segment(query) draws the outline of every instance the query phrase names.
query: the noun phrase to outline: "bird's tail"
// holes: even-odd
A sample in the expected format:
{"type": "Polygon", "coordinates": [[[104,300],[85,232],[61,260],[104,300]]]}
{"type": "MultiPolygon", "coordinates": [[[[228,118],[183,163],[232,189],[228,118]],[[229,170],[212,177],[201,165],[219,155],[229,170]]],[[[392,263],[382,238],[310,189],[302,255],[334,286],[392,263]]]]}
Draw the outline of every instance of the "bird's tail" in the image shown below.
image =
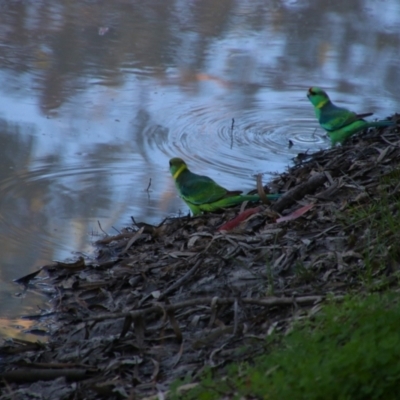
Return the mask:
{"type": "MultiPolygon", "coordinates": [[[[255,195],[243,195],[228,197],[224,199],[219,201],[220,202],[225,202],[225,207],[234,205],[239,204],[245,201],[257,202],[261,200],[258,194],[253,194],[255,195]]],[[[268,200],[276,200],[281,197],[281,194],[266,194],[268,200]]]]}
{"type": "Polygon", "coordinates": [[[396,122],[392,120],[381,120],[379,121],[374,121],[368,122],[368,127],[383,127],[392,126],[396,125],[396,122]]]}
{"type": "Polygon", "coordinates": [[[239,195],[227,197],[220,200],[211,204],[215,209],[229,207],[243,203],[245,201],[257,202],[261,200],[258,194],[254,194],[256,195],[239,195]]]}
{"type": "Polygon", "coordinates": [[[283,194],[274,193],[276,194],[268,194],[266,195],[268,200],[275,200],[279,199],[282,195],[283,194]]]}
{"type": "MultiPolygon", "coordinates": [[[[252,195],[238,195],[224,198],[216,202],[201,205],[201,210],[207,212],[213,212],[223,208],[234,206],[242,203],[245,201],[257,202],[261,200],[258,194],[252,195]]],[[[282,195],[278,194],[267,194],[267,198],[270,200],[275,200],[277,199],[282,195]]]]}

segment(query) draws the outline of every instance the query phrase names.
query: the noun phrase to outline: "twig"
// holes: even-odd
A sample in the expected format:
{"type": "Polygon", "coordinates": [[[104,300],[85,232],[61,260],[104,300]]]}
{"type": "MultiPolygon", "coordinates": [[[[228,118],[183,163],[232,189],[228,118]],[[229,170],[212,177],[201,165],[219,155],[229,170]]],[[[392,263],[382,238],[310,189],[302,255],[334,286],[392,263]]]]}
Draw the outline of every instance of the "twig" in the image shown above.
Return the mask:
{"type": "Polygon", "coordinates": [[[152,179],[150,177],[149,180],[148,186],[146,190],[146,192],[149,192],[149,190],[151,186],[152,179]]]}
{"type": "Polygon", "coordinates": [[[233,133],[234,125],[235,121],[234,118],[232,118],[231,131],[230,130],[231,144],[230,149],[234,148],[233,147],[233,133]]]}
{"type": "Polygon", "coordinates": [[[144,227],[141,227],[128,242],[124,249],[120,254],[124,254],[133,244],[142,234],[144,230],[144,227]]]}
{"type": "Polygon", "coordinates": [[[119,235],[121,233],[118,229],[113,226],[112,225],[112,229],[114,229],[119,235]]]}
{"type": "Polygon", "coordinates": [[[86,379],[91,376],[95,375],[95,370],[87,368],[76,368],[54,369],[28,368],[22,368],[14,370],[8,371],[1,374],[1,378],[9,382],[34,382],[43,380],[53,380],[60,377],[64,377],[72,381],[86,379]]]}
{"type": "Polygon", "coordinates": [[[161,294],[158,299],[159,300],[163,299],[166,295],[170,293],[179,287],[191,277],[196,271],[201,264],[203,260],[199,259],[191,269],[179,279],[170,286],[162,293],[161,294]]]}
{"type": "Polygon", "coordinates": [[[138,231],[134,232],[131,232],[121,233],[117,235],[113,236],[109,236],[103,239],[96,241],[96,244],[107,244],[112,242],[113,241],[118,241],[120,240],[132,238],[137,232],[138,231]]]}
{"type": "Polygon", "coordinates": [[[97,223],[98,222],[99,229],[106,235],[108,236],[108,235],[102,228],[100,221],[98,219],[97,223]]]}
{"type": "MultiPolygon", "coordinates": [[[[128,312],[113,313],[94,316],[83,319],[84,322],[93,321],[102,321],[112,319],[124,318],[128,316],[135,318],[153,313],[162,314],[169,311],[173,311],[188,307],[211,304],[213,302],[219,305],[225,305],[234,303],[237,299],[235,297],[219,298],[211,297],[201,297],[173,304],[164,305],[156,303],[152,306],[145,308],[128,312]]],[[[253,304],[261,306],[282,306],[296,304],[304,305],[305,304],[310,304],[322,301],[326,297],[321,295],[319,296],[285,297],[271,297],[254,299],[250,298],[241,299],[241,304],[253,304]]],[[[335,300],[341,300],[344,296],[338,296],[332,299],[335,300]]]]}
{"type": "Polygon", "coordinates": [[[134,217],[132,215],[131,218],[133,225],[139,228],[138,224],[136,222],[134,217]]]}
{"type": "Polygon", "coordinates": [[[257,191],[261,201],[265,204],[270,204],[270,202],[267,197],[263,188],[262,181],[262,175],[263,174],[259,173],[256,178],[257,182],[257,191]]]}
{"type": "Polygon", "coordinates": [[[394,147],[400,147],[399,144],[396,144],[400,142],[398,141],[397,143],[393,143],[391,142],[387,139],[386,138],[384,135],[381,135],[380,138],[386,143],[394,147]]]}
{"type": "Polygon", "coordinates": [[[297,201],[304,197],[307,194],[313,193],[318,188],[326,182],[327,178],[324,173],[318,173],[310,177],[308,181],[303,183],[296,186],[292,189],[287,192],[273,204],[271,208],[277,212],[281,212],[285,209],[289,207],[297,201]]]}

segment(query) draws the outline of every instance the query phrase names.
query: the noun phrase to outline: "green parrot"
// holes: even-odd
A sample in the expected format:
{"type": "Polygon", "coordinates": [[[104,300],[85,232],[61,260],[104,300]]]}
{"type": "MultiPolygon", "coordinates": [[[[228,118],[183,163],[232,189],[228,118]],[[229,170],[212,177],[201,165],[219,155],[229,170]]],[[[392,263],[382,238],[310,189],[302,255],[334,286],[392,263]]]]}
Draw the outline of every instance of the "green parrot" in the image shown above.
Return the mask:
{"type": "Polygon", "coordinates": [[[322,128],[326,130],[333,147],[337,142],[342,143],[349,137],[358,132],[370,127],[382,127],[395,125],[395,121],[385,120],[376,121],[372,122],[366,121],[362,118],[372,115],[372,113],[357,114],[344,108],[338,107],[333,104],[324,90],[316,87],[311,87],[308,91],[307,96],[311,103],[313,104],[316,116],[322,128]]]}
{"type": "MultiPolygon", "coordinates": [[[[233,206],[241,203],[245,201],[260,201],[259,194],[251,195],[240,195],[243,191],[229,191],[218,184],[211,178],[193,173],[189,170],[185,162],[179,158],[172,158],[169,162],[171,173],[180,196],[188,206],[195,216],[203,212],[211,212],[216,211],[222,208],[233,206]]],[[[280,194],[267,194],[267,198],[271,200],[279,198],[280,194]]]]}

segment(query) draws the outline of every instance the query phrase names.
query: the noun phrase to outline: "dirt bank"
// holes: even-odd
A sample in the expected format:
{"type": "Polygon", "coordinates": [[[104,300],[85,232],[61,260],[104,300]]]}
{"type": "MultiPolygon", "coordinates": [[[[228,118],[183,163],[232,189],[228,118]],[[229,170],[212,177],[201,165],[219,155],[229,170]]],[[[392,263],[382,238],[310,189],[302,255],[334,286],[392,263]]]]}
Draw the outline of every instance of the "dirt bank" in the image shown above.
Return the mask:
{"type": "MultiPolygon", "coordinates": [[[[21,282],[31,289],[40,277],[54,290],[51,302],[55,313],[44,318],[52,335],[47,343],[32,343],[15,340],[6,341],[0,348],[1,358],[2,398],[70,399],[125,398],[140,398],[166,392],[172,380],[189,377],[194,381],[206,365],[219,370],[231,361],[248,359],[266,350],[264,338],[272,332],[285,332],[294,320],[316,313],[327,297],[340,299],[346,293],[365,290],[361,272],[366,270],[365,251],[377,244],[367,240],[368,230],[364,222],[352,217],[355,211],[384,198],[390,207],[399,197],[400,138],[395,129],[382,132],[372,130],[356,137],[343,146],[310,154],[299,155],[294,166],[271,182],[268,188],[285,193],[275,204],[258,206],[247,219],[229,231],[219,231],[221,226],[239,214],[239,207],[221,214],[167,219],[157,227],[136,222],[115,237],[107,236],[98,243],[99,248],[96,260],[79,259],[76,263],[45,266],[38,276],[30,276],[21,282]]],[[[377,255],[380,267],[372,271],[373,281],[392,276],[399,266],[383,252],[377,255]]],[[[392,207],[393,216],[399,211],[392,207]]]]}

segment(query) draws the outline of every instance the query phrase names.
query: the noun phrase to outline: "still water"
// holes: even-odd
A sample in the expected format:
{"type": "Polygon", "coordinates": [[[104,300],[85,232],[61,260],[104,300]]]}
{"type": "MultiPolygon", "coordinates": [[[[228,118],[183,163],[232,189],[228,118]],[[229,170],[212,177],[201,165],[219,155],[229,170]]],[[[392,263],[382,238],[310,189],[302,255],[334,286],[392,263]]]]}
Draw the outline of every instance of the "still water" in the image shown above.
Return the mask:
{"type": "Polygon", "coordinates": [[[130,223],[130,216],[147,223],[157,223],[166,216],[189,211],[177,195],[168,170],[168,159],[176,156],[185,159],[193,171],[211,176],[227,188],[249,190],[255,186],[254,174],[262,172],[266,183],[274,172],[283,171],[298,152],[329,147],[329,142],[317,124],[305,93],[309,86],[320,86],[326,89],[335,102],[359,112],[373,111],[376,117],[383,118],[400,109],[400,3],[396,0],[218,0],[116,0],[112,2],[97,0],[22,0],[0,2],[0,247],[0,336],[15,335],[14,328],[29,326],[18,317],[46,308],[45,298],[32,292],[24,293],[12,281],[55,259],[62,260],[74,256],[75,252],[92,253],[92,244],[101,234],[98,223],[110,234],[130,223]]]}

